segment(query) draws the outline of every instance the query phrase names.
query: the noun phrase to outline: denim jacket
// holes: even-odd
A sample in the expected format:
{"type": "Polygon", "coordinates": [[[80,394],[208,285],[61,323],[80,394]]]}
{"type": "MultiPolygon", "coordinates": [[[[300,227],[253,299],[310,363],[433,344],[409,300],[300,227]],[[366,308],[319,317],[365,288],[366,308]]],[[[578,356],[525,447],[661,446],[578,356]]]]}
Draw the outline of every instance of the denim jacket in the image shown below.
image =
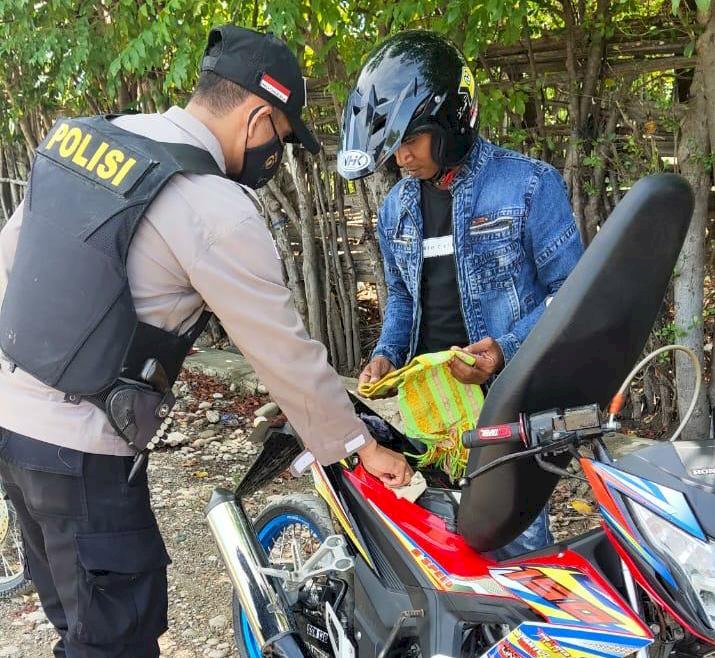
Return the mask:
{"type": "MultiPolygon", "coordinates": [[[[472,343],[489,336],[497,340],[507,362],[513,357],[545,309],[547,300],[556,293],[581,256],[583,249],[563,179],[552,166],[480,139],[450,186],[453,198],[453,234],[457,279],[466,331],[472,343]]],[[[401,180],[390,190],[378,213],[378,236],[384,260],[388,296],[381,336],[372,356],[384,355],[398,368],[415,355],[421,314],[420,293],[422,268],[422,219],[420,205],[420,182],[409,176],[401,180]]]]}

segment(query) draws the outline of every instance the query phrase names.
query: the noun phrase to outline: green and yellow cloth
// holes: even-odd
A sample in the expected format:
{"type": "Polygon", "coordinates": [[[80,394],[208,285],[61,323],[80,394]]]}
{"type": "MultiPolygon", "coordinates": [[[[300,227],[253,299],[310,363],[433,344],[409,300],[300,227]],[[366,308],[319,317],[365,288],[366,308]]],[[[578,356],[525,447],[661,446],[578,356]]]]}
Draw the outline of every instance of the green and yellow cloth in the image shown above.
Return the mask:
{"type": "Polygon", "coordinates": [[[484,399],[480,386],[461,383],[452,376],[447,363],[454,357],[459,358],[469,365],[474,365],[475,356],[456,350],[448,350],[417,356],[402,368],[389,373],[378,382],[360,385],[358,391],[365,398],[380,397],[396,389],[404,433],[408,436],[419,439],[426,447],[426,453],[417,456],[419,467],[433,465],[443,470],[455,481],[465,472],[468,452],[461,442],[462,433],[475,427],[484,399]]]}

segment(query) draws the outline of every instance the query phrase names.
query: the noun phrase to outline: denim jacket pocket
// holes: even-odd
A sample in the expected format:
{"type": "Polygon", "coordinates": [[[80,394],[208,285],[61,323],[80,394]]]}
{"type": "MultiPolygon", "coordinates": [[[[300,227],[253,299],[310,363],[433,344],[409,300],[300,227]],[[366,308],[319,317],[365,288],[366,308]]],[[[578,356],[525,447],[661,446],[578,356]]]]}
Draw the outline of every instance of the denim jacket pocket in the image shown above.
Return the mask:
{"type": "Polygon", "coordinates": [[[523,255],[518,245],[512,243],[499,246],[490,244],[488,248],[481,248],[474,251],[468,260],[469,266],[469,278],[470,284],[475,291],[489,290],[503,288],[506,282],[511,282],[513,277],[517,272],[523,259],[523,255]]]}
{"type": "Polygon", "coordinates": [[[522,222],[526,215],[526,211],[522,208],[504,208],[496,211],[475,216],[469,222],[468,233],[472,241],[481,242],[511,241],[519,238],[522,222]]]}
{"type": "Polygon", "coordinates": [[[514,322],[520,318],[520,302],[515,283],[515,279],[523,257],[518,245],[510,244],[498,246],[490,242],[491,249],[483,249],[472,255],[468,261],[468,279],[471,297],[479,312],[476,317],[480,334],[496,338],[510,331],[514,322]]]}
{"type": "Polygon", "coordinates": [[[409,288],[413,289],[413,278],[412,273],[416,270],[417,248],[418,239],[415,233],[405,231],[393,236],[392,241],[392,250],[395,262],[403,279],[409,288]]]}

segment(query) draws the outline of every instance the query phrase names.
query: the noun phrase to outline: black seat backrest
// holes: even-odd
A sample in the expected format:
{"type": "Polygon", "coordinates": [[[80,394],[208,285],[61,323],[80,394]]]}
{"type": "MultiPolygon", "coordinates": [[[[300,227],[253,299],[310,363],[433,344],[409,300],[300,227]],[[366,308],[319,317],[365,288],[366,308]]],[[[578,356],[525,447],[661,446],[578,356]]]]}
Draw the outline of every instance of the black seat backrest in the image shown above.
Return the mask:
{"type": "MultiPolygon", "coordinates": [[[[614,395],[642,351],[662,303],[692,216],[694,202],[691,188],[683,178],[669,173],[642,179],[622,198],[525,342],[491,387],[480,415],[479,426],[515,421],[520,414],[597,402],[604,406],[614,395]]],[[[458,521],[460,531],[475,549],[485,552],[503,546],[526,530],[543,508],[559,478],[544,471],[530,458],[505,464],[477,478],[463,491],[458,521]]],[[[515,450],[510,447],[496,446],[470,451],[468,472],[515,450]]],[[[553,463],[563,466],[571,459],[566,455],[553,463]]]]}

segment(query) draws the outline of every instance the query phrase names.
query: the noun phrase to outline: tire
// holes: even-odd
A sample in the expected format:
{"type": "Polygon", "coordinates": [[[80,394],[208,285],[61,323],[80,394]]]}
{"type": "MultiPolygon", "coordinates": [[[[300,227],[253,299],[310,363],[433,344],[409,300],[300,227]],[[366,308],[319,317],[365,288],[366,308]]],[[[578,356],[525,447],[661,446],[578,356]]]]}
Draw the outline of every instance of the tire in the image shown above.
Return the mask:
{"type": "Polygon", "coordinates": [[[0,556],[5,559],[0,559],[0,599],[5,599],[30,592],[32,588],[31,582],[25,578],[24,565],[24,553],[17,515],[0,482],[0,556]]]}
{"type": "MultiPolygon", "coordinates": [[[[319,542],[335,532],[333,522],[329,512],[323,501],[310,494],[298,494],[278,500],[266,507],[253,523],[258,538],[266,553],[270,554],[282,532],[294,525],[300,525],[308,529],[313,537],[319,542]]],[[[234,636],[239,655],[243,658],[262,658],[259,647],[251,632],[235,593],[233,599],[233,620],[234,636]]]]}

